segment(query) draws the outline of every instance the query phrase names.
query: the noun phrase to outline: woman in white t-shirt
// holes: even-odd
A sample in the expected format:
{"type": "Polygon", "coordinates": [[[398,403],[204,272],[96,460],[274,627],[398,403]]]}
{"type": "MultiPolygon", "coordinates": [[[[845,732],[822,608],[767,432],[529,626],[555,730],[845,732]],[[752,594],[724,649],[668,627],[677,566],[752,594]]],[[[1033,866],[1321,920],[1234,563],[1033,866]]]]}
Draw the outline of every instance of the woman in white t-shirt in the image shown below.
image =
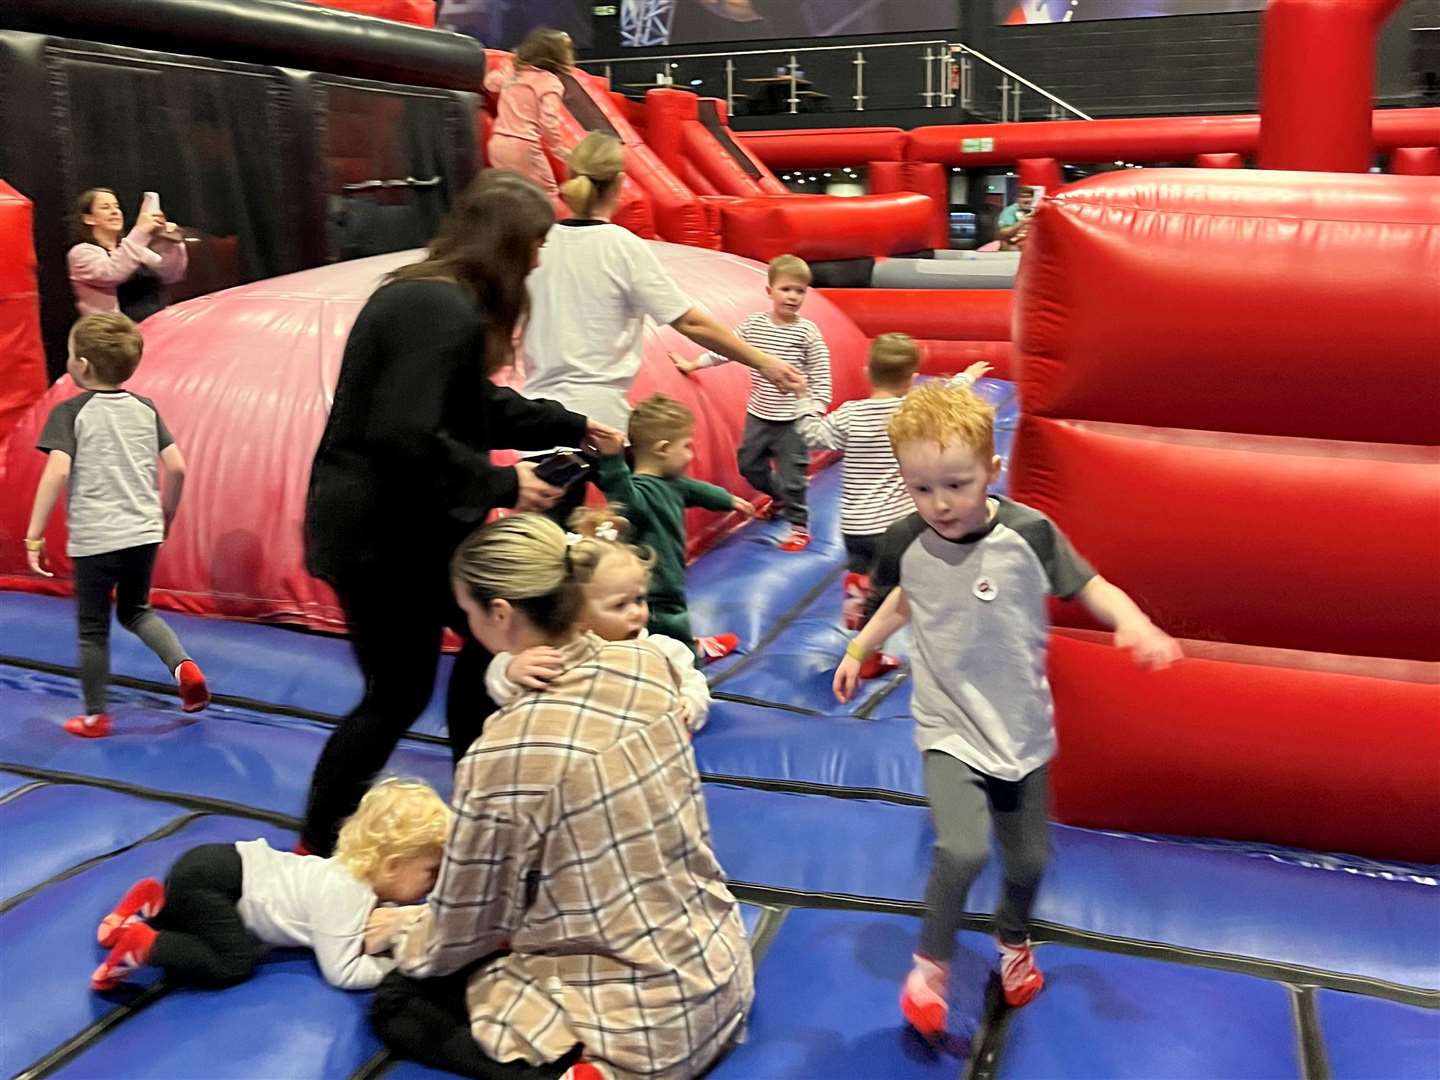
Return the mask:
{"type": "Polygon", "coordinates": [[[528,280],[531,307],[524,335],[527,397],[553,399],[602,423],[624,430],[629,416],[628,391],[640,367],[645,316],[672,327],[706,349],[755,369],[779,388],[797,393],[805,388],[803,378],[797,369],[743,342],[713,316],[697,306],[675,284],[647,242],[610,220],[620,200],[624,163],[622,143],[610,133],[591,132],[576,147],[566,162],[572,178],[560,188],[560,195],[575,216],[551,227],[536,270],[528,280]]]}

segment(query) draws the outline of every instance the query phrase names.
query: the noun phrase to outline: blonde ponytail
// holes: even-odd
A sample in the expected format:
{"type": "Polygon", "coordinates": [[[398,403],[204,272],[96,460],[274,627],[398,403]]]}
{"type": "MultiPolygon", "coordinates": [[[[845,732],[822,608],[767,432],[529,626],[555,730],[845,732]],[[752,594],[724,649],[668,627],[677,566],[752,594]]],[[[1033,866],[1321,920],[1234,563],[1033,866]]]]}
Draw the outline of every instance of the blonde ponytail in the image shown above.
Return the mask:
{"type": "Polygon", "coordinates": [[[572,549],[562,528],[542,515],[526,513],[503,518],[473,532],[457,549],[451,562],[452,577],[483,605],[501,597],[523,612],[538,629],[555,639],[563,636],[575,627],[583,602],[581,583],[593,571],[594,555],[581,559],[572,549]]]}
{"type": "Polygon", "coordinates": [[[562,199],[577,217],[585,218],[592,216],[596,206],[607,198],[623,177],[624,161],[624,148],[619,139],[610,133],[595,131],[585,136],[569,154],[566,163],[572,177],[559,188],[562,199]]]}

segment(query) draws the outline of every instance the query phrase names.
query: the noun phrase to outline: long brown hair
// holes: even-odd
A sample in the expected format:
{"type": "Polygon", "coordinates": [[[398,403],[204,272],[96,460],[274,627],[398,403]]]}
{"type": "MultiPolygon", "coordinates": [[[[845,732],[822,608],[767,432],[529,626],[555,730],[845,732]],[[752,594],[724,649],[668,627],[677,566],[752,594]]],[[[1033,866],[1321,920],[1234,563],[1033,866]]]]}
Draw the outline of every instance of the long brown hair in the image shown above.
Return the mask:
{"type": "Polygon", "coordinates": [[[542,241],[555,219],[551,204],[537,186],[517,174],[491,168],[480,173],[447,215],[422,261],[398,269],[389,276],[396,281],[443,277],[455,280],[475,297],[487,321],[486,365],[491,372],[512,362],[514,330],[529,311],[525,280],[531,268],[535,244],[542,241]]]}
{"type": "Polygon", "coordinates": [[[566,73],[575,63],[575,54],[570,36],[563,31],[542,27],[531,30],[515,50],[515,58],[519,66],[526,66],[546,71],[558,76],[566,73]]]}
{"type": "Polygon", "coordinates": [[[73,204],[69,224],[72,244],[85,243],[98,243],[94,235],[93,226],[87,225],[82,218],[91,213],[91,208],[96,197],[101,194],[116,195],[112,189],[104,187],[89,188],[79,196],[73,204]]]}

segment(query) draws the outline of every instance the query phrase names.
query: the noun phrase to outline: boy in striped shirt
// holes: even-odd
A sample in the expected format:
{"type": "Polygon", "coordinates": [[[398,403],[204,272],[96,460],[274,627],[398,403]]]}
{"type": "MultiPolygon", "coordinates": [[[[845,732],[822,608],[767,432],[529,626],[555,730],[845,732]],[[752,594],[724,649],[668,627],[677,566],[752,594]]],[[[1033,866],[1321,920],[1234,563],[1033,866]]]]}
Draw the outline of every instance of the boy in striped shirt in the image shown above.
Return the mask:
{"type": "MultiPolygon", "coordinates": [[[[773,511],[790,523],[790,532],[780,541],[781,550],[800,551],[809,546],[807,493],[809,453],[795,426],[800,411],[796,397],[755,376],[747,406],[746,424],[737,456],[739,471],[754,489],[773,498],[773,511]]],[[[799,316],[812,279],[810,267],[797,256],[783,255],[769,262],[766,289],[772,309],[749,315],[736,329],[736,335],[749,344],[799,369],[806,379],[809,394],[823,409],[828,407],[832,391],[829,350],[815,322],[799,316]]],[[[691,361],[672,353],[672,361],[684,373],[726,362],[724,357],[708,352],[691,361]]]]}
{"type": "MultiPolygon", "coordinates": [[[[888,423],[910,391],[921,360],[916,342],[903,333],[886,333],[873,339],[866,368],[873,393],[867,398],[846,402],[831,414],[821,416],[826,404],[809,395],[799,398],[796,429],[808,447],[844,453],[841,511],[841,528],[849,563],[844,585],[846,627],[853,630],[860,626],[860,613],[869,591],[869,574],[879,540],[892,524],[914,512],[914,503],[905,488],[888,434],[888,423]]],[[[971,386],[991,370],[990,365],[979,361],[954,378],[956,383],[971,386]]],[[[877,653],[870,661],[864,677],[872,677],[886,669],[887,657],[877,653]]]]}

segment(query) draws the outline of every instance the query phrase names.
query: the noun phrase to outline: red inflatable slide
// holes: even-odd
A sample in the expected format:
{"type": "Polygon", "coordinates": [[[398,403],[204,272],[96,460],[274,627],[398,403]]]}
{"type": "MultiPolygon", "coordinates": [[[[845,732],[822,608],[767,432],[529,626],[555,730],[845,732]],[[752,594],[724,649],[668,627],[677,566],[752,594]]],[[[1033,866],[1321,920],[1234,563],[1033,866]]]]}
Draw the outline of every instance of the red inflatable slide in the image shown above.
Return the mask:
{"type": "MultiPolygon", "coordinates": [[[[567,136],[572,144],[588,131],[601,130],[617,136],[626,146],[627,185],[634,185],[617,220],[639,234],[695,246],[721,249],[764,262],[781,254],[794,254],[811,261],[845,260],[913,252],[934,246],[936,209],[930,196],[901,191],[846,199],[792,194],[733,138],[722,104],[665,88],[648,92],[644,106],[610,94],[603,79],[577,70],[564,76],[567,136]],[[643,138],[630,116],[644,122],[643,138]]],[[[514,61],[510,54],[487,52],[490,67],[503,69],[514,61]]],[[[563,165],[555,163],[557,175],[563,175],[563,165]]]]}

